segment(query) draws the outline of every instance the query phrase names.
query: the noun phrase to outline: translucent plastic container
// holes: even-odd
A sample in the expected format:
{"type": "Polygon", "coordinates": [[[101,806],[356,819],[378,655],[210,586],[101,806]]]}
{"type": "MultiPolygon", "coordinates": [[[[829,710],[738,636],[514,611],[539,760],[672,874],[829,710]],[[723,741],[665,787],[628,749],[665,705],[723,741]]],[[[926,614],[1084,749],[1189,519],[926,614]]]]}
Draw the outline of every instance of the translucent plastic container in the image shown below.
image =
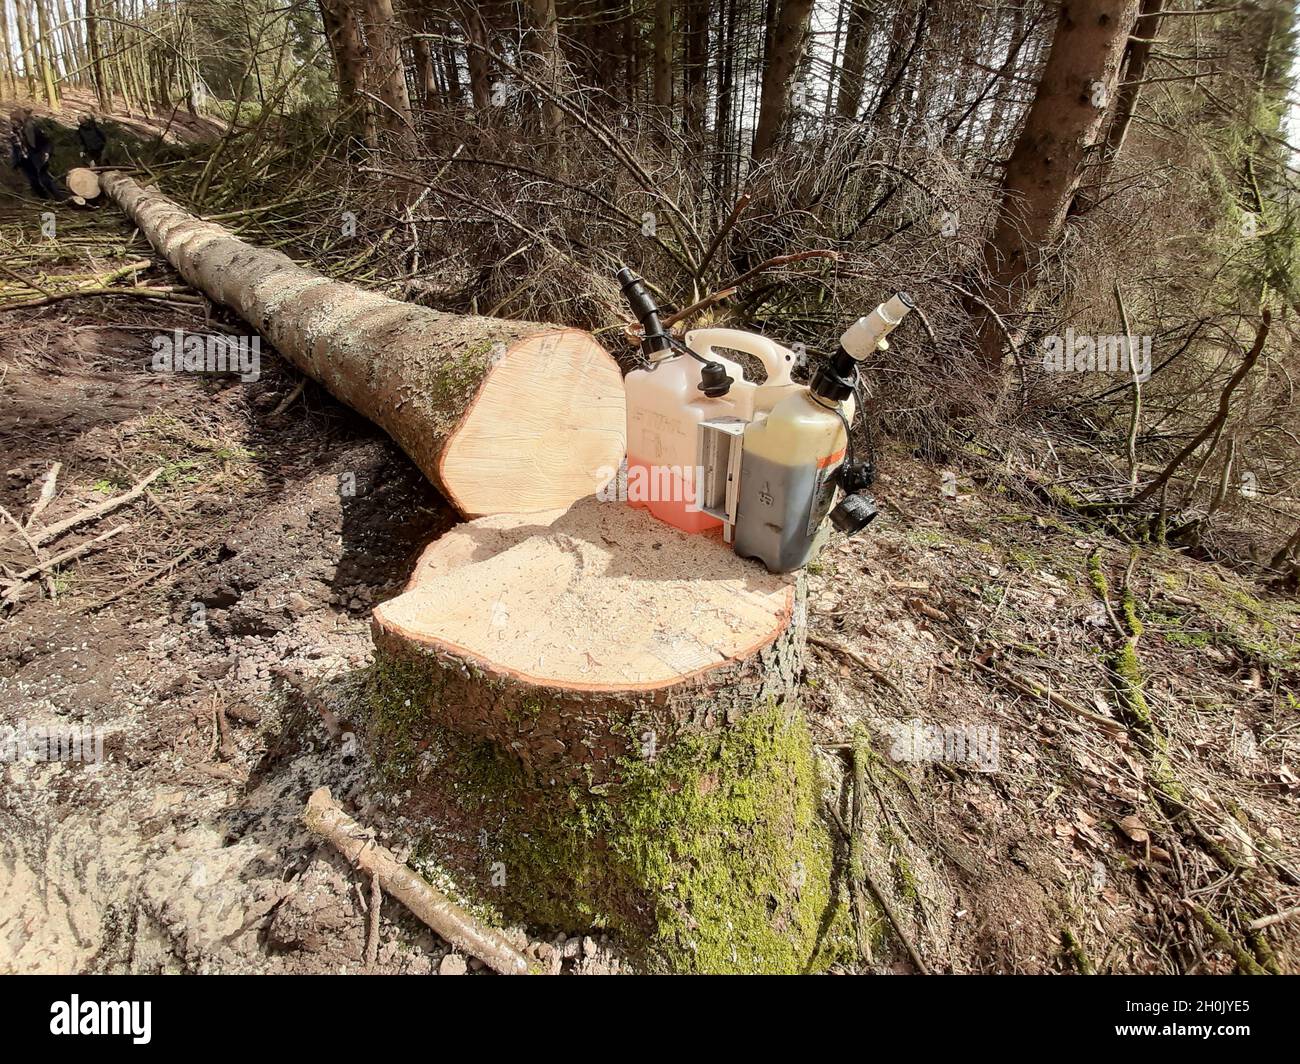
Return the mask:
{"type": "Polygon", "coordinates": [[[727,329],[708,329],[687,333],[686,344],[706,358],[721,363],[734,381],[726,397],[709,398],[699,389],[703,363],[686,355],[673,355],[648,369],[631,371],[625,378],[628,451],[628,503],[646,507],[657,518],[690,533],[720,527],[722,522],[697,508],[697,483],[698,425],[702,421],[725,416],[751,421],[757,411],[769,409],[792,390],[803,390],[789,379],[794,353],[757,334],[727,329]],[[715,353],[716,346],[751,353],[762,361],[768,377],[762,384],[746,380],[740,365],[715,353]]]}
{"type": "MultiPolygon", "coordinates": [[[[845,458],[847,440],[843,423],[834,410],[815,400],[807,391],[782,399],[766,418],[746,427],[734,535],[734,550],[738,555],[759,559],[771,572],[790,572],[805,565],[818,554],[830,531],[825,518],[835,497],[837,473],[845,458]]],[[[847,404],[828,404],[850,415],[847,404]]]]}

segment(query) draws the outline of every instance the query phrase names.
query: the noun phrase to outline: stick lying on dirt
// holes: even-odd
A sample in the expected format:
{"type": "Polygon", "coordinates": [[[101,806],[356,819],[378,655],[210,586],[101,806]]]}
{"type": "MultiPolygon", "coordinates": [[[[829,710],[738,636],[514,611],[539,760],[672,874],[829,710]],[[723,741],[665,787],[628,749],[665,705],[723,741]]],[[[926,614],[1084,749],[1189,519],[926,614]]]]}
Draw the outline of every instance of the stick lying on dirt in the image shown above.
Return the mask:
{"type": "Polygon", "coordinates": [[[163,467],[159,467],[138,482],[129,490],[105,501],[86,508],[68,518],[30,533],[32,541],[39,546],[59,537],[69,530],[85,522],[97,519],[115,510],[139,497],[145,490],[163,471],[163,467]]]}
{"type": "Polygon", "coordinates": [[[304,821],[309,829],[332,844],[356,867],[377,878],[381,888],[401,902],[417,917],[453,946],[476,957],[501,974],[529,974],[527,959],[494,929],[483,927],[469,914],[396,859],[390,851],[376,842],[372,834],[364,829],[335,803],[328,788],[320,787],[311,795],[304,813],[304,821]]]}
{"type": "Polygon", "coordinates": [[[184,293],[178,286],[128,287],[99,287],[79,288],[61,292],[56,292],[42,298],[4,304],[0,308],[4,310],[31,309],[42,307],[61,300],[80,297],[122,296],[144,299],[154,299],[166,302],[200,305],[205,301],[200,296],[184,293]]]}
{"type": "Polygon", "coordinates": [[[54,462],[43,480],[38,498],[27,518],[23,527],[30,528],[35,520],[44,510],[52,499],[56,491],[58,474],[61,470],[61,462],[54,462]]]}
{"type": "Polygon", "coordinates": [[[129,528],[130,524],[124,524],[113,528],[86,542],[73,547],[37,565],[31,567],[2,582],[15,585],[20,583],[65,562],[96,550],[103,543],[129,528]]]}

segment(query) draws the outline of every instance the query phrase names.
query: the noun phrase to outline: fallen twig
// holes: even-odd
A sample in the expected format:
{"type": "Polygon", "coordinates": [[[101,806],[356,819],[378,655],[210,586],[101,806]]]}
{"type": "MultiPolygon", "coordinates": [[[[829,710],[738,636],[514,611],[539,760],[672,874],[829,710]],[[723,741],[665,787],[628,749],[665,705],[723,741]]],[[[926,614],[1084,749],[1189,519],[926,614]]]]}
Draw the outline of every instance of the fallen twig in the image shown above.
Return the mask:
{"type": "Polygon", "coordinates": [[[1056,706],[1092,722],[1114,734],[1122,734],[1127,730],[1120,722],[1092,712],[1049,688],[1040,688],[1031,681],[993,668],[972,658],[969,663],[979,670],[994,677],[1023,694],[1045,699],[1056,706]]]}
{"type": "Polygon", "coordinates": [[[304,376],[298,382],[294,388],[276,407],[271,413],[269,417],[274,418],[283,414],[289,407],[304,391],[308,378],[304,376]]]}
{"type": "Polygon", "coordinates": [[[1295,907],[1278,912],[1266,917],[1262,917],[1252,921],[1248,926],[1251,931],[1261,930],[1300,915],[1300,907],[1295,907]]]}
{"type": "Polygon", "coordinates": [[[737,290],[733,287],[717,290],[693,304],[675,312],[661,319],[661,324],[664,328],[668,328],[694,314],[731,297],[737,290]]]}
{"type": "MultiPolygon", "coordinates": [[[[1046,699],[1049,703],[1092,722],[1114,734],[1124,734],[1127,730],[1121,722],[1090,711],[1072,700],[1049,688],[1042,688],[1032,681],[1014,674],[1002,671],[974,658],[962,659],[976,669],[999,680],[1021,693],[1032,697],[1046,699]]],[[[964,649],[973,649],[967,644],[945,632],[951,642],[964,649]]]]}
{"type": "Polygon", "coordinates": [[[32,534],[32,541],[38,546],[57,538],[76,526],[103,516],[134,500],[144,493],[146,488],[163,472],[163,467],[159,467],[138,482],[127,492],[86,508],[70,517],[54,524],[47,526],[32,534]]]}
{"type": "Polygon", "coordinates": [[[27,518],[24,525],[25,528],[30,528],[35,519],[42,513],[54,496],[56,489],[58,475],[61,469],[61,462],[54,462],[44,478],[38,498],[27,518]]]}
{"type": "Polygon", "coordinates": [[[1218,921],[1200,904],[1192,904],[1191,909],[1205,927],[1220,948],[1232,955],[1240,971],[1248,975],[1263,975],[1267,973],[1247,950],[1235,940],[1223,925],[1218,921]]]}
{"type": "Polygon", "coordinates": [[[106,287],[84,288],[57,293],[38,299],[0,304],[0,311],[37,308],[65,299],[77,297],[120,296],[199,305],[204,303],[204,299],[199,296],[184,293],[174,286],[154,287],[106,287]]]}
{"type": "Polygon", "coordinates": [[[17,574],[12,578],[4,582],[16,586],[28,579],[68,561],[94,551],[105,542],[129,528],[130,524],[122,524],[93,539],[69,549],[17,574]]]}
{"type": "Polygon", "coordinates": [[[180,555],[154,568],[143,576],[102,599],[81,608],[80,612],[88,613],[96,611],[141,588],[169,570],[174,570],[195,553],[204,548],[201,544],[189,548],[180,555]]]}
{"type": "Polygon", "coordinates": [[[11,514],[4,507],[0,506],[0,517],[8,521],[15,529],[20,537],[31,551],[35,558],[39,561],[43,560],[44,556],[38,545],[33,542],[22,524],[11,514]]]}
{"type": "Polygon", "coordinates": [[[327,787],[320,787],[310,796],[304,814],[304,821],[310,830],[332,844],[357,868],[376,878],[382,889],[406,906],[410,911],[455,948],[479,958],[490,967],[503,974],[528,974],[530,969],[526,958],[497,931],[482,925],[467,912],[402,863],[335,803],[327,787]]]}
{"type": "Polygon", "coordinates": [[[815,646],[841,655],[864,670],[878,682],[902,698],[904,693],[896,684],[877,667],[860,655],[848,648],[838,643],[815,636],[810,635],[806,638],[808,643],[815,646]]]}
{"type": "Polygon", "coordinates": [[[225,715],[225,708],[223,702],[218,698],[214,698],[214,715],[217,731],[218,743],[215,750],[221,759],[227,761],[232,759],[238,753],[238,748],[231,739],[228,722],[225,715]]]}
{"type": "Polygon", "coordinates": [[[724,288],[738,288],[762,272],[775,268],[814,258],[824,258],[839,262],[839,254],[831,250],[810,250],[769,258],[723,286],[724,288]]]}
{"type": "Polygon", "coordinates": [[[367,941],[365,955],[365,962],[368,969],[372,970],[377,967],[380,930],[380,916],[383,894],[378,874],[371,874],[371,889],[369,903],[367,941]]]}

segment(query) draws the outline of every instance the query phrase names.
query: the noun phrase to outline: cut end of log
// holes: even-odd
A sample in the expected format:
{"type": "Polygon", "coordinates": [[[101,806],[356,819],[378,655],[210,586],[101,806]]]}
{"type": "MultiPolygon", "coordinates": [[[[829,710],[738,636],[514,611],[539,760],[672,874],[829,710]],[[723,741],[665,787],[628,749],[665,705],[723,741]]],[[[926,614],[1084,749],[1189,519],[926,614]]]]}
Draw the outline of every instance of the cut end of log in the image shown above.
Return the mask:
{"type": "Polygon", "coordinates": [[[376,633],[473,664],[487,674],[557,692],[649,692],[705,679],[708,674],[743,662],[777,640],[792,623],[796,589],[792,578],[770,574],[756,563],[739,558],[715,535],[687,535],[623,503],[587,498],[560,512],[490,516],[457,527],[426,549],[405,592],[375,609],[376,633]]]}
{"type": "Polygon", "coordinates": [[[102,192],[99,179],[95,172],[84,168],[74,168],[69,171],[65,178],[65,184],[71,193],[84,201],[90,201],[98,198],[102,192]]]}
{"type": "Polygon", "coordinates": [[[625,398],[621,374],[615,361],[586,331],[559,329],[524,337],[505,350],[488,373],[471,408],[442,453],[439,478],[459,511],[469,516],[498,513],[506,503],[513,512],[524,513],[561,509],[603,487],[615,474],[625,452],[625,398]]]}

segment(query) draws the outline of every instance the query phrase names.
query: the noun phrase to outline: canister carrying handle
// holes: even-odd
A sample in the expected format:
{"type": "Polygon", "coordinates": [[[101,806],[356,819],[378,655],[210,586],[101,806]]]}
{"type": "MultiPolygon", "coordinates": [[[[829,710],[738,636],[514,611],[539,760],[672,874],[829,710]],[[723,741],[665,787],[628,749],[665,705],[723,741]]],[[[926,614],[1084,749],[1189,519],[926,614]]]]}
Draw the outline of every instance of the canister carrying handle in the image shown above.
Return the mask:
{"type": "Polygon", "coordinates": [[[792,351],[757,333],[727,328],[711,328],[691,331],[686,334],[685,339],[687,346],[706,359],[721,359],[713,352],[716,346],[751,354],[760,359],[767,373],[766,385],[787,385],[793,383],[790,376],[795,357],[792,351]]]}

